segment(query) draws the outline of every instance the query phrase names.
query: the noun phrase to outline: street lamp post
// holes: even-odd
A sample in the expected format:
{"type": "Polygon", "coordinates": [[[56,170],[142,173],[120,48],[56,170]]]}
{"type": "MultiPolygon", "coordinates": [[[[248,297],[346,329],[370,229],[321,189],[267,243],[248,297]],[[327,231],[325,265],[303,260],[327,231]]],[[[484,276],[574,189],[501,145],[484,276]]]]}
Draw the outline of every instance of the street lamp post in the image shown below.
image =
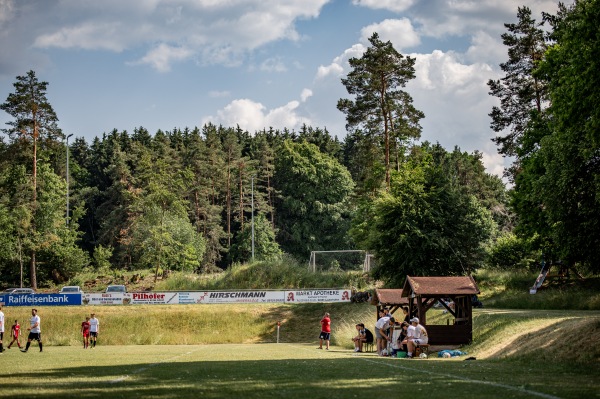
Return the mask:
{"type": "Polygon", "coordinates": [[[251,231],[252,251],[252,262],[254,262],[255,247],[254,226],[254,176],[252,176],[251,179],[251,199],[252,203],[251,210],[252,210],[251,217],[251,231]]]}
{"type": "Polygon", "coordinates": [[[66,224],[68,227],[69,223],[69,187],[70,189],[69,182],[69,138],[74,134],[70,134],[66,136],[66,224]]]}

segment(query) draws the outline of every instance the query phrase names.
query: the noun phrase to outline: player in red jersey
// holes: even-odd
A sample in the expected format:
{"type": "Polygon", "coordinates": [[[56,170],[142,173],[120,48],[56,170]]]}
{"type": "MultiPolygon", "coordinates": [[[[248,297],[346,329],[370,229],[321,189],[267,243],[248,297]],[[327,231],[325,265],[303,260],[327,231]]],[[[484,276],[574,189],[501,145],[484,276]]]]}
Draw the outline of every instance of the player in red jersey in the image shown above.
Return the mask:
{"type": "Polygon", "coordinates": [[[10,349],[12,345],[12,344],[16,342],[18,347],[21,348],[20,341],[19,342],[20,330],[20,326],[17,319],[12,326],[11,331],[12,342],[8,345],[8,349],[10,349]]]}
{"type": "Polygon", "coordinates": [[[86,317],[86,319],[81,325],[81,332],[83,336],[83,343],[84,347],[82,348],[87,349],[89,346],[90,326],[90,317],[86,317]]]}

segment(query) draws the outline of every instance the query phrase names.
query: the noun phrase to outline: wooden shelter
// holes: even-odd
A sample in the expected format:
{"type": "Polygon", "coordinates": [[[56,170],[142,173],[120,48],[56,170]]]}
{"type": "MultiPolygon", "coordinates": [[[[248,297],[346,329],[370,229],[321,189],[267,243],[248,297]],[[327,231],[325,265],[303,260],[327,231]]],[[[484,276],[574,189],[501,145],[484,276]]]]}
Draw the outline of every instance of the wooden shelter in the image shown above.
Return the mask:
{"type": "Polygon", "coordinates": [[[408,298],[402,298],[402,290],[396,289],[376,289],[376,302],[375,304],[377,308],[376,318],[378,318],[379,312],[387,307],[395,318],[399,321],[403,321],[404,317],[402,311],[398,312],[398,309],[402,307],[408,308],[408,298]]]}
{"type": "Polygon", "coordinates": [[[407,276],[401,297],[407,299],[410,315],[417,316],[421,324],[425,326],[428,332],[430,345],[446,345],[467,344],[472,341],[472,298],[480,292],[472,276],[448,277],[415,277],[407,276]],[[426,313],[438,300],[454,318],[454,324],[442,325],[427,325],[426,313]],[[446,303],[443,299],[450,299],[453,303],[453,307],[446,303]]]}

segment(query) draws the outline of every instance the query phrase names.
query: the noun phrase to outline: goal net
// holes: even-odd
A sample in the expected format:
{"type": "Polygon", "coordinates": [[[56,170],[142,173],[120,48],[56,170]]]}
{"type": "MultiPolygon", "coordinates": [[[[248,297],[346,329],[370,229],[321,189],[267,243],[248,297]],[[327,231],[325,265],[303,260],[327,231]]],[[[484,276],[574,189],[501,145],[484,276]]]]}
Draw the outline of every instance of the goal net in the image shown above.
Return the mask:
{"type": "Polygon", "coordinates": [[[309,270],[313,272],[322,271],[362,271],[366,272],[370,271],[371,266],[374,256],[363,250],[332,250],[330,251],[311,251],[311,254],[309,262],[309,270]]]}

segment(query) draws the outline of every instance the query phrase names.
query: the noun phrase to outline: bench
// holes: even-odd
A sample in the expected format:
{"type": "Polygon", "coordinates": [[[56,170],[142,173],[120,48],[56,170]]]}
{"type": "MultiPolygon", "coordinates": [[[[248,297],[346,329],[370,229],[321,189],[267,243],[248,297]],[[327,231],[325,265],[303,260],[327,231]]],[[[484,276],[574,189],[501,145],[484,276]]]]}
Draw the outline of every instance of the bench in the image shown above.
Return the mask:
{"type": "Polygon", "coordinates": [[[413,357],[417,358],[418,357],[423,353],[427,355],[428,357],[429,353],[429,344],[418,344],[420,345],[416,345],[415,352],[413,355],[413,357]]]}
{"type": "Polygon", "coordinates": [[[367,341],[363,342],[363,347],[365,352],[373,352],[374,350],[374,342],[372,341],[367,341]]]}

